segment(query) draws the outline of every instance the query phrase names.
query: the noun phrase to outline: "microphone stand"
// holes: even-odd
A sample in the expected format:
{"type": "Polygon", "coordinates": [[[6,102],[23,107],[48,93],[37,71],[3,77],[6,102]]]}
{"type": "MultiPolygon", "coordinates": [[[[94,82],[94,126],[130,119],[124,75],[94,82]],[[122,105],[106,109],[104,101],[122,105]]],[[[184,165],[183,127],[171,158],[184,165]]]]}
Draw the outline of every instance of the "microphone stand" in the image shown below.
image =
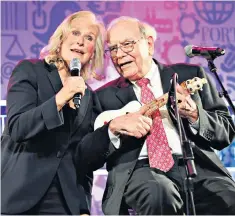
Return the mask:
{"type": "Polygon", "coordinates": [[[172,107],[174,111],[174,115],[177,123],[177,127],[179,132],[180,141],[183,154],[183,158],[185,166],[186,176],[184,184],[184,186],[186,197],[186,211],[187,215],[196,215],[194,200],[193,195],[193,179],[197,174],[194,162],[194,155],[192,150],[192,146],[195,145],[192,141],[188,140],[183,124],[182,119],[179,115],[178,107],[177,106],[177,102],[176,85],[178,78],[178,74],[174,72],[171,85],[169,93],[168,103],[168,108],[172,107]],[[190,214],[190,210],[192,211],[190,214]]]}
{"type": "Polygon", "coordinates": [[[208,66],[210,70],[215,76],[218,82],[219,83],[222,90],[220,93],[218,90],[219,97],[223,98],[222,97],[224,96],[233,112],[235,115],[235,108],[232,102],[231,98],[230,98],[228,93],[224,87],[223,84],[220,79],[217,73],[217,69],[214,63],[215,62],[213,62],[216,57],[216,56],[211,54],[209,58],[207,58],[208,64],[208,66]]]}

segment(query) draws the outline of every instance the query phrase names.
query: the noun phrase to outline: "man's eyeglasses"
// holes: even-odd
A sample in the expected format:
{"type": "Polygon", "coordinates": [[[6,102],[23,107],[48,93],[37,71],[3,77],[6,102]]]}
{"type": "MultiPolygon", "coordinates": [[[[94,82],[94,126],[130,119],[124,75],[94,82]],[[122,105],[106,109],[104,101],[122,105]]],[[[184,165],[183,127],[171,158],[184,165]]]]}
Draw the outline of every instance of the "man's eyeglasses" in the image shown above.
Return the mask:
{"type": "Polygon", "coordinates": [[[130,41],[126,41],[118,46],[117,45],[109,47],[106,51],[105,49],[105,54],[106,54],[112,57],[116,57],[119,47],[123,52],[128,53],[132,51],[133,51],[134,47],[135,44],[143,38],[139,38],[141,39],[130,41]]]}

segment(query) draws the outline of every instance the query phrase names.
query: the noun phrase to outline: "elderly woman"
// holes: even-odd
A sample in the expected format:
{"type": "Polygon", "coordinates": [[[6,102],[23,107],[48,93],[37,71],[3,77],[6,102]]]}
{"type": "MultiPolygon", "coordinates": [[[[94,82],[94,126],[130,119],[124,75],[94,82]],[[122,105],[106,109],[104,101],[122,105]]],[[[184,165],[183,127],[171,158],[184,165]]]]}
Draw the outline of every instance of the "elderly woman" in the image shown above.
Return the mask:
{"type": "Polygon", "coordinates": [[[1,204],[2,214],[72,214],[76,215],[83,214],[90,214],[91,190],[93,177],[91,172],[103,165],[104,150],[109,147],[97,145],[96,140],[105,143],[109,143],[109,136],[101,135],[103,130],[108,130],[107,125],[93,133],[93,126],[97,101],[95,95],[86,84],[84,80],[99,67],[103,65],[103,45],[104,27],[96,18],[93,13],[86,11],[80,11],[69,16],[60,24],[50,39],[48,44],[42,51],[43,60],[24,60],[18,64],[12,73],[9,83],[7,101],[7,123],[2,136],[2,168],[1,179],[2,183],[1,204]],[[71,76],[70,69],[70,63],[74,58],[81,63],[81,76],[71,76]],[[76,109],[73,99],[75,94],[81,94],[82,98],[80,107],[76,109]]]}

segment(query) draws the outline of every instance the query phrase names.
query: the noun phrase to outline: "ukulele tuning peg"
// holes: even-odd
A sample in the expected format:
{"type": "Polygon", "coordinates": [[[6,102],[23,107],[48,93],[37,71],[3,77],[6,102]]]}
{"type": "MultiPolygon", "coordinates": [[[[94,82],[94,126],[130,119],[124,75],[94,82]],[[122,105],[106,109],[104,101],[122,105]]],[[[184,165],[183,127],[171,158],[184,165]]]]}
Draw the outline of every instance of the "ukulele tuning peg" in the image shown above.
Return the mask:
{"type": "Polygon", "coordinates": [[[206,78],[202,78],[202,83],[204,84],[208,83],[207,82],[206,78]]]}

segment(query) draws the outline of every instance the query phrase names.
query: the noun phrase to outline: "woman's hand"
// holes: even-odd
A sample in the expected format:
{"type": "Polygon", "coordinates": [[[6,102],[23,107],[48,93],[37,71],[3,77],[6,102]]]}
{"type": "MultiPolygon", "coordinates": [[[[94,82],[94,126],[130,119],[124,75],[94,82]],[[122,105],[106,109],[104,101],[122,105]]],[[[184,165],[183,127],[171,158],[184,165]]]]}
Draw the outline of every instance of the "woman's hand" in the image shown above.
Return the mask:
{"type": "Polygon", "coordinates": [[[85,90],[87,87],[83,78],[75,76],[76,77],[74,77],[71,76],[66,78],[63,84],[63,88],[57,93],[55,98],[56,98],[57,109],[58,111],[62,109],[62,107],[72,99],[76,93],[81,93],[83,97],[85,93],[85,90]]]}

